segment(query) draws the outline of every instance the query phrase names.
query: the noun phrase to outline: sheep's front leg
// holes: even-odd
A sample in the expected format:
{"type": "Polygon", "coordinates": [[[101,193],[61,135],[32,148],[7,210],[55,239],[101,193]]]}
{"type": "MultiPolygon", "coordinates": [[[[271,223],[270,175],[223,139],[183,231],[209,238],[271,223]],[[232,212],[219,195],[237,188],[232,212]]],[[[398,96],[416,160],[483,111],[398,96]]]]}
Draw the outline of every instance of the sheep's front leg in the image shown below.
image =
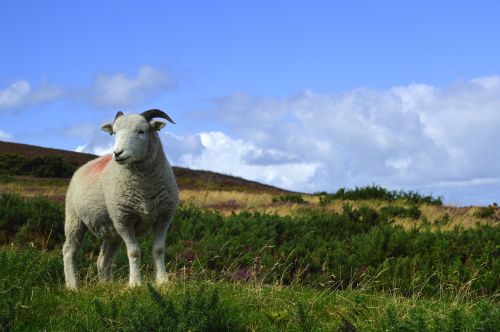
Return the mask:
{"type": "Polygon", "coordinates": [[[117,227],[118,234],[119,234],[125,243],[126,246],[130,272],[129,273],[129,286],[140,286],[142,281],[140,273],[141,253],[140,247],[133,227],[117,227]]]}
{"type": "Polygon", "coordinates": [[[153,255],[155,265],[156,283],[161,284],[167,282],[168,278],[166,274],[165,267],[164,251],[166,235],[167,232],[172,220],[173,214],[172,214],[165,217],[156,222],[154,226],[154,232],[153,255]]]}

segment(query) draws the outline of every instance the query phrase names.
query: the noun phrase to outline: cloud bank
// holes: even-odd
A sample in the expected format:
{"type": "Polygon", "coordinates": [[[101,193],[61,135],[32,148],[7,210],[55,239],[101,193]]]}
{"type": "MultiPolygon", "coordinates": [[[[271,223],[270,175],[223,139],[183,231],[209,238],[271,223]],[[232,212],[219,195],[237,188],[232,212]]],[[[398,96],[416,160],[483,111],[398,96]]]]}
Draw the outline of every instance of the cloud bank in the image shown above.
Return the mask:
{"type": "MultiPolygon", "coordinates": [[[[222,128],[229,128],[228,132],[214,131],[175,135],[168,133],[162,134],[168,156],[174,164],[232,174],[294,190],[311,192],[323,190],[332,191],[340,187],[362,186],[374,183],[396,189],[402,188],[443,195],[449,202],[462,204],[489,203],[500,200],[500,156],[497,145],[500,140],[500,77],[495,76],[464,81],[442,88],[421,84],[414,84],[383,90],[360,88],[336,94],[319,94],[309,91],[285,98],[266,98],[235,94],[212,100],[211,108],[194,112],[190,115],[197,121],[215,121],[222,128]]],[[[101,145],[96,140],[94,150],[101,145]]]]}

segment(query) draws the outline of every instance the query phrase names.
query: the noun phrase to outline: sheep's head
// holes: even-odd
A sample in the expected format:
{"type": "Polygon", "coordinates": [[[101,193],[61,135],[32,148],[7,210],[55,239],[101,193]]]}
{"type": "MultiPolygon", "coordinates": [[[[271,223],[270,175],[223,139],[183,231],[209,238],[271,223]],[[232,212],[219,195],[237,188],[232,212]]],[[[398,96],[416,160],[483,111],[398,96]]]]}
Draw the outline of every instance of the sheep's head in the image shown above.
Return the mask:
{"type": "Polygon", "coordinates": [[[140,114],[131,114],[125,115],[121,112],[118,112],[113,123],[106,123],[101,126],[102,130],[112,135],[116,135],[113,152],[114,160],[120,164],[125,164],[145,160],[152,140],[157,140],[157,134],[155,133],[165,126],[165,122],[154,120],[152,118],[160,117],[165,119],[172,123],[175,123],[168,115],[161,111],[156,109],[152,109],[140,114]]]}

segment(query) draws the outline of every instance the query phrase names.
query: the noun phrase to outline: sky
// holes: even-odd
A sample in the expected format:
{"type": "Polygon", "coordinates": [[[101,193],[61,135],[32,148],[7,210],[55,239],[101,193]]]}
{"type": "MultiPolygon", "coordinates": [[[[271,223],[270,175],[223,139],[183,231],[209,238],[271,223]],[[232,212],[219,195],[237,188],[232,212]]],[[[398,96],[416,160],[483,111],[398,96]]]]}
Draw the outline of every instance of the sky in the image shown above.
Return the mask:
{"type": "Polygon", "coordinates": [[[220,1],[4,1],[0,5],[0,140],[99,154],[110,153],[113,139],[98,129],[101,123],[112,121],[117,111],[139,113],[151,108],[161,108],[177,122],[160,131],[165,151],[172,165],[216,171],[302,192],[335,191],[339,188],[376,184],[392,189],[412,190],[443,197],[446,204],[469,205],[500,203],[500,82],[500,3],[493,1],[220,1]]]}

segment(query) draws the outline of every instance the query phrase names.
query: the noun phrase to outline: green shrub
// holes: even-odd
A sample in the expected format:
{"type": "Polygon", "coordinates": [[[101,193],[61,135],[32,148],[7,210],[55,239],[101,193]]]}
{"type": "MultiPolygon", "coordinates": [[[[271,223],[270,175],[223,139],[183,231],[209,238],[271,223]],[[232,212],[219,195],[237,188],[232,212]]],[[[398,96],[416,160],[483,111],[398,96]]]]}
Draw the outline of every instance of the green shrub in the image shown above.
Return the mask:
{"type": "Polygon", "coordinates": [[[493,205],[490,205],[486,207],[480,207],[475,211],[473,215],[478,218],[491,218],[495,216],[497,208],[493,205]]]}
{"type": "Polygon", "coordinates": [[[409,218],[416,220],[420,218],[421,212],[418,206],[413,205],[409,207],[398,206],[392,205],[381,207],[380,211],[381,217],[384,218],[389,219],[398,217],[409,218]]]}
{"type": "MultiPolygon", "coordinates": [[[[429,228],[407,230],[390,222],[394,216],[416,217],[419,210],[412,207],[403,210],[390,206],[377,211],[364,205],[356,209],[345,203],[341,214],[324,211],[311,211],[291,216],[283,216],[254,212],[243,212],[225,217],[214,211],[205,211],[189,206],[181,206],[167,236],[166,257],[169,270],[195,276],[200,272],[204,276],[234,280],[257,280],[264,283],[281,284],[327,285],[334,288],[365,287],[376,289],[396,289],[403,294],[439,294],[445,289],[461,292],[466,287],[468,294],[493,294],[499,291],[500,259],[500,228],[482,224],[472,229],[456,229],[432,232],[429,228]]],[[[61,248],[63,241],[63,206],[40,198],[28,199],[3,193],[0,197],[0,231],[4,243],[14,242],[21,246],[32,245],[42,248],[61,248]]],[[[93,267],[99,251],[99,241],[90,235],[85,238],[79,260],[80,264],[93,267]]],[[[151,237],[142,238],[144,271],[152,271],[151,237]]],[[[116,269],[118,278],[126,278],[128,260],[124,248],[117,255],[116,264],[122,268],[116,269]]]]}
{"type": "Polygon", "coordinates": [[[303,198],[301,194],[284,194],[274,197],[273,196],[272,202],[276,202],[280,203],[287,202],[302,204],[308,203],[303,199],[303,198]]]}
{"type": "Polygon", "coordinates": [[[392,202],[398,200],[418,205],[424,203],[434,205],[442,205],[442,197],[435,198],[429,195],[427,196],[423,196],[417,192],[411,191],[407,192],[403,191],[390,191],[380,186],[372,185],[371,186],[361,187],[357,187],[353,189],[340,188],[334,193],[326,193],[324,192],[316,193],[320,198],[320,205],[326,205],[333,201],[338,199],[343,200],[364,200],[373,199],[392,202]]]}
{"type": "Polygon", "coordinates": [[[52,156],[54,155],[29,157],[20,155],[10,154],[0,154],[0,172],[11,175],[26,175],[38,177],[45,177],[66,178],[70,177],[78,167],[75,163],[71,163],[64,160],[63,156],[52,156]]]}
{"type": "Polygon", "coordinates": [[[23,198],[15,194],[9,193],[0,193],[0,243],[9,243],[13,242],[21,246],[32,245],[40,248],[49,249],[57,247],[62,243],[64,236],[63,234],[64,208],[61,204],[51,201],[45,198],[23,198]]]}
{"type": "MultiPolygon", "coordinates": [[[[224,217],[215,212],[200,211],[191,207],[184,207],[179,210],[168,237],[167,256],[173,269],[196,265],[203,267],[205,273],[225,272],[231,266],[236,268],[230,278],[249,280],[255,278],[270,283],[299,283],[316,285],[322,283],[341,288],[360,285],[371,280],[371,287],[379,289],[392,289],[396,285],[401,292],[410,294],[418,289],[424,293],[437,294],[446,285],[455,285],[457,290],[465,283],[470,283],[471,291],[488,294],[498,291],[499,285],[497,276],[500,272],[499,248],[494,245],[500,241],[500,229],[489,226],[479,226],[473,229],[458,229],[434,232],[427,230],[406,230],[400,226],[390,224],[388,216],[367,207],[355,209],[346,203],[342,214],[319,212],[312,212],[291,217],[245,212],[224,217]]],[[[411,209],[407,212],[410,217],[417,213],[411,209]]]]}

